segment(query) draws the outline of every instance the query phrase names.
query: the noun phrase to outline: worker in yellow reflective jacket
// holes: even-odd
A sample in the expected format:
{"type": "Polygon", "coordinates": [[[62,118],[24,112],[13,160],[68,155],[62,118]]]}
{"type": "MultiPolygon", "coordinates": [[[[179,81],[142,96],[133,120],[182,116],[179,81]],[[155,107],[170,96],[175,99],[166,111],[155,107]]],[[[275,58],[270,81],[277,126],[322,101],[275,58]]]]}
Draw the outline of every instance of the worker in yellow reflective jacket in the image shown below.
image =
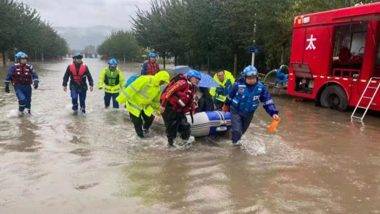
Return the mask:
{"type": "Polygon", "coordinates": [[[141,139],[148,133],[154,119],[154,113],[160,111],[160,106],[161,86],[169,83],[170,77],[169,73],[166,71],[160,71],[153,76],[151,75],[143,75],[139,77],[123,90],[117,98],[117,101],[121,104],[125,104],[126,108],[129,113],[135,128],[136,133],[141,139]]]}
{"type": "Polygon", "coordinates": [[[98,88],[100,89],[104,89],[105,91],[104,100],[105,108],[109,108],[111,100],[112,99],[113,104],[113,108],[119,108],[119,105],[116,99],[120,92],[122,88],[125,81],[125,76],[122,70],[118,69],[118,61],[113,58],[108,61],[109,66],[101,70],[99,77],[98,88]]]}
{"type": "Polygon", "coordinates": [[[214,80],[217,82],[219,86],[210,89],[210,93],[213,98],[214,98],[214,102],[217,110],[221,110],[232,87],[235,82],[235,78],[233,76],[230,71],[225,70],[224,70],[217,72],[214,76],[214,80]]]}

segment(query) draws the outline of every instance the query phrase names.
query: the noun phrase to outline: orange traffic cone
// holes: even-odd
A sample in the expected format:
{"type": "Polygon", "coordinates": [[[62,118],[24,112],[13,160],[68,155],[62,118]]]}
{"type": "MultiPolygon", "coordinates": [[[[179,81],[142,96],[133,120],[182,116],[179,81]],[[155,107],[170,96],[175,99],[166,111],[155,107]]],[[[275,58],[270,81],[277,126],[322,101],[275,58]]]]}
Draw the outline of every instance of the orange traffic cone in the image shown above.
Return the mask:
{"type": "Polygon", "coordinates": [[[278,127],[281,120],[280,118],[276,120],[274,118],[271,123],[267,128],[269,133],[273,134],[274,133],[277,131],[277,127],[278,127]]]}

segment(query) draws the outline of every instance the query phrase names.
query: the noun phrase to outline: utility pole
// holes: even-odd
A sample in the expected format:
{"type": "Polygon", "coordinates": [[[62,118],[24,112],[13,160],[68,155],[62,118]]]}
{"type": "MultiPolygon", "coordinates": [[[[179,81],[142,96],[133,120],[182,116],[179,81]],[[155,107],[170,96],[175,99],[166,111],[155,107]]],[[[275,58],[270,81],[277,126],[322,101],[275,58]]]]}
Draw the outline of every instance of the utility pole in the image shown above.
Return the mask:
{"type": "MultiPolygon", "coordinates": [[[[251,65],[254,66],[255,64],[255,52],[252,52],[251,65]]],[[[255,40],[252,41],[255,43],[255,40]]]]}
{"type": "MultiPolygon", "coordinates": [[[[256,37],[257,23],[257,6],[256,4],[254,16],[254,21],[253,36],[253,45],[256,46],[256,39],[255,41],[256,37]]],[[[252,51],[252,55],[251,64],[253,67],[255,64],[255,51],[252,51]]]]}

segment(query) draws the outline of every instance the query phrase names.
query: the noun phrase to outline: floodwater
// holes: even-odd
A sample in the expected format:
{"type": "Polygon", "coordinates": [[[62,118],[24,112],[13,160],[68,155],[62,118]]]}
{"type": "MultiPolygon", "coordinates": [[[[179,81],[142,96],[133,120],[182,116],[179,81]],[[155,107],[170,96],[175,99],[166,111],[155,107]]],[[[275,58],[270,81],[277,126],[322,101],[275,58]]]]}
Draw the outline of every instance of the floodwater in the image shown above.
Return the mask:
{"type": "MultiPolygon", "coordinates": [[[[283,118],[277,134],[271,135],[265,131],[270,119],[261,108],[257,113],[245,139],[245,146],[241,148],[232,147],[229,140],[221,138],[214,141],[199,138],[190,150],[167,149],[164,132],[154,129],[152,138],[142,141],[136,139],[132,126],[124,111],[104,110],[102,91],[88,92],[88,113],[85,117],[72,115],[69,95],[63,92],[61,82],[66,67],[70,60],[61,62],[36,65],[41,81],[39,90],[34,91],[32,107],[33,116],[20,118],[16,116],[17,103],[14,93],[5,94],[1,88],[0,96],[0,213],[193,213],[380,213],[380,117],[368,116],[364,125],[350,123],[350,113],[343,113],[317,107],[311,102],[296,102],[287,97],[274,97],[283,118]]],[[[88,58],[87,63],[95,79],[104,62],[88,58]]],[[[137,71],[137,65],[123,66],[130,72],[137,71]]],[[[1,72],[2,80],[5,72],[1,72]]]]}

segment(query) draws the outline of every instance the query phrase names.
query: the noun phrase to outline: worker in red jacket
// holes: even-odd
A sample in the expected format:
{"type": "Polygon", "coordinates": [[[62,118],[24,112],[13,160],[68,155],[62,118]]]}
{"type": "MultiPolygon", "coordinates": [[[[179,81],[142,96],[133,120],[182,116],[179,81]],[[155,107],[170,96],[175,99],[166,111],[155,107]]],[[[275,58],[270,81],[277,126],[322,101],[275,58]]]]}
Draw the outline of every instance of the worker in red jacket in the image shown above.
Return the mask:
{"type": "Polygon", "coordinates": [[[74,115],[78,115],[78,99],[79,97],[80,109],[83,115],[86,113],[86,103],[85,105],[87,90],[88,90],[87,79],[90,86],[89,88],[92,93],[93,89],[93,79],[89,70],[87,66],[82,62],[83,56],[80,54],[76,54],[73,58],[73,63],[68,66],[65,73],[62,86],[64,91],[67,92],[67,85],[70,78],[70,85],[69,83],[70,92],[72,100],[72,108],[74,115]]]}
{"type": "Polygon", "coordinates": [[[169,84],[165,89],[161,97],[161,106],[163,114],[162,114],[166,129],[166,132],[169,146],[174,146],[174,141],[179,131],[182,141],[182,145],[190,145],[194,141],[194,137],[191,134],[190,124],[187,122],[186,114],[190,113],[191,115],[194,113],[196,104],[195,100],[196,92],[196,88],[198,84],[201,79],[201,73],[195,70],[191,70],[186,73],[186,76],[181,74],[172,79],[172,80],[169,84]]]}
{"type": "Polygon", "coordinates": [[[154,52],[150,52],[148,55],[148,60],[144,62],[143,66],[142,64],[141,75],[154,75],[161,70],[160,69],[158,62],[157,64],[157,54],[154,52]]]}
{"type": "Polygon", "coordinates": [[[7,76],[5,80],[5,92],[10,93],[9,85],[12,84],[14,88],[16,96],[17,96],[19,104],[19,116],[23,116],[25,113],[29,115],[31,114],[32,89],[31,85],[33,84],[34,89],[38,88],[39,81],[35,70],[32,65],[27,63],[28,57],[26,53],[22,52],[18,52],[15,56],[15,64],[9,68],[7,76]]]}

